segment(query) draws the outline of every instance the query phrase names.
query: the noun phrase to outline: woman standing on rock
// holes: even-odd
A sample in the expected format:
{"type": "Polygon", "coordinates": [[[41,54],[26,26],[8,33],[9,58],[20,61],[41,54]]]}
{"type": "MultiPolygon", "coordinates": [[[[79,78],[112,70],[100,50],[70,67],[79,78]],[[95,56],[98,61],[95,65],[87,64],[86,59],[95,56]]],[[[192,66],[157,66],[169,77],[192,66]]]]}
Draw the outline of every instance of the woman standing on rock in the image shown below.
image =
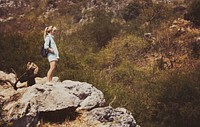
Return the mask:
{"type": "Polygon", "coordinates": [[[57,28],[54,25],[54,27],[52,26],[48,26],[50,27],[46,27],[44,31],[44,40],[45,38],[44,48],[48,50],[48,55],[47,57],[50,64],[50,68],[47,74],[47,80],[46,84],[53,84],[52,81],[53,74],[56,66],[56,62],[57,62],[59,58],[59,54],[56,44],[54,40],[54,36],[56,33],[57,28]]]}

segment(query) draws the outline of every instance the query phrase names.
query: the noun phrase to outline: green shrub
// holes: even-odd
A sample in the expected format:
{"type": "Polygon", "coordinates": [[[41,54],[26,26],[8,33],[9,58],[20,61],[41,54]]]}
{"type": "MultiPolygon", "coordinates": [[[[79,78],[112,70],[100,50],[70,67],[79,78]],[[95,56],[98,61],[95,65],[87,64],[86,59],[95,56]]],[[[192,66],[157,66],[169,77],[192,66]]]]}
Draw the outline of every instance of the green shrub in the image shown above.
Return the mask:
{"type": "Polygon", "coordinates": [[[145,54],[143,50],[147,47],[148,47],[148,43],[141,38],[135,35],[129,34],[124,34],[126,35],[121,34],[121,36],[114,38],[113,38],[112,42],[108,44],[106,48],[102,49],[100,53],[98,54],[99,56],[99,63],[97,64],[99,68],[108,68],[109,66],[116,67],[120,65],[124,60],[128,60],[133,62],[134,60],[138,59],[145,54]],[[98,65],[99,64],[101,65],[98,65]]]}
{"type": "Polygon", "coordinates": [[[175,73],[170,73],[170,77],[169,75],[167,79],[165,76],[165,80],[161,80],[160,78],[159,83],[160,87],[156,87],[160,89],[158,91],[157,105],[155,102],[155,111],[153,112],[154,116],[151,118],[158,122],[161,126],[170,127],[189,127],[191,126],[196,127],[200,126],[199,117],[200,119],[200,114],[199,112],[200,108],[199,103],[200,105],[200,88],[199,84],[200,80],[199,75],[200,77],[199,69],[195,70],[194,71],[187,74],[175,73]]]}
{"type": "Polygon", "coordinates": [[[134,68],[133,64],[131,64],[131,62],[123,60],[121,64],[116,68],[113,71],[111,75],[112,75],[111,78],[113,83],[119,83],[125,85],[134,85],[134,79],[136,76],[136,70],[134,68]]]}
{"type": "Polygon", "coordinates": [[[16,69],[17,72],[22,72],[23,69],[18,67],[18,65],[25,65],[24,60],[26,60],[28,50],[20,50],[22,49],[26,49],[26,47],[25,43],[26,43],[22,37],[17,35],[7,34],[8,33],[4,34],[2,33],[0,45],[1,47],[1,54],[0,52],[1,60],[2,60],[0,64],[1,67],[3,67],[2,69],[8,72],[10,72],[12,67],[13,68],[16,69]]]}
{"type": "Polygon", "coordinates": [[[23,35],[14,34],[2,33],[2,35],[0,39],[0,46],[2,47],[0,55],[0,57],[2,60],[0,64],[2,70],[7,72],[11,72],[11,68],[12,68],[17,72],[18,76],[25,72],[26,65],[29,60],[35,63],[39,66],[39,75],[43,75],[42,76],[46,75],[46,71],[49,65],[47,59],[43,58],[40,54],[41,46],[44,42],[42,36],[41,37],[40,33],[33,33],[35,32],[27,34],[26,33],[26,37],[21,36],[23,35]]]}
{"type": "Polygon", "coordinates": [[[123,9],[121,13],[122,13],[123,20],[124,19],[127,21],[134,19],[140,15],[142,9],[142,5],[138,2],[132,2],[127,5],[129,6],[127,6],[123,9]]]}
{"type": "Polygon", "coordinates": [[[200,25],[200,14],[199,16],[200,8],[200,1],[198,0],[193,0],[188,8],[188,12],[185,16],[185,19],[188,19],[195,23],[196,25],[200,25]]]}
{"type": "Polygon", "coordinates": [[[81,72],[85,69],[83,69],[83,65],[80,59],[78,59],[75,55],[68,53],[69,54],[65,53],[61,53],[60,56],[62,59],[61,58],[58,64],[56,73],[61,79],[62,80],[70,79],[71,80],[78,80],[83,81],[81,76],[83,73],[81,72]]]}
{"type": "Polygon", "coordinates": [[[146,7],[140,8],[140,14],[136,17],[131,20],[130,19],[127,23],[127,26],[125,30],[129,33],[134,33],[138,35],[142,35],[147,32],[153,32],[153,30],[157,29],[163,23],[171,21],[177,17],[177,14],[173,13],[173,10],[171,6],[167,6],[166,4],[161,4],[162,3],[158,4],[150,4],[150,5],[146,7]]]}
{"type": "Polygon", "coordinates": [[[120,25],[116,23],[112,23],[111,20],[111,16],[108,14],[103,10],[96,10],[92,12],[93,17],[93,21],[92,22],[87,24],[83,27],[82,36],[90,37],[86,39],[88,39],[92,40],[97,46],[96,50],[97,49],[101,49],[101,48],[106,46],[111,39],[119,33],[120,29],[120,25]]]}

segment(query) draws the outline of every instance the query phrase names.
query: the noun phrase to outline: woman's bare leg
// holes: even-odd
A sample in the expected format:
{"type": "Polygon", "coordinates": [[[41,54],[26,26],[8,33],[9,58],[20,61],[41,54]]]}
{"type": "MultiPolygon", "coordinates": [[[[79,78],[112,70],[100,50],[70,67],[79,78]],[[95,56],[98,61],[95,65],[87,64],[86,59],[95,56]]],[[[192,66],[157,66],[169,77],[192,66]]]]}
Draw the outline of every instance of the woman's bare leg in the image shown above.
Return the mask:
{"type": "Polygon", "coordinates": [[[53,81],[52,80],[53,75],[56,65],[56,61],[51,61],[50,64],[50,68],[47,74],[47,82],[53,81]]]}

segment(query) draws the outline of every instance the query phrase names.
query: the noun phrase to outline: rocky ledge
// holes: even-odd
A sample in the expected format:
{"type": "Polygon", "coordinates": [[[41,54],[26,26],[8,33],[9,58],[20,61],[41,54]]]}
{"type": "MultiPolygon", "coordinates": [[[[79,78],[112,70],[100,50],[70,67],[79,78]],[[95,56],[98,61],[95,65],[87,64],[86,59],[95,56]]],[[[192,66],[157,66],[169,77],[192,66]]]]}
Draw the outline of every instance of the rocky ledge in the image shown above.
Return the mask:
{"type": "Polygon", "coordinates": [[[1,126],[7,126],[8,122],[10,126],[19,127],[34,127],[39,125],[41,119],[53,122],[60,122],[65,121],[65,119],[69,117],[75,119],[79,116],[86,125],[92,127],[137,127],[136,122],[130,112],[123,108],[118,108],[114,109],[109,106],[105,107],[105,101],[103,93],[90,84],[83,82],[74,81],[68,80],[61,82],[57,80],[57,81],[50,85],[37,83],[32,86],[20,88],[16,91],[12,87],[5,83],[1,83],[0,88],[0,94],[1,110],[0,108],[1,116],[1,120],[0,122],[1,126]]]}

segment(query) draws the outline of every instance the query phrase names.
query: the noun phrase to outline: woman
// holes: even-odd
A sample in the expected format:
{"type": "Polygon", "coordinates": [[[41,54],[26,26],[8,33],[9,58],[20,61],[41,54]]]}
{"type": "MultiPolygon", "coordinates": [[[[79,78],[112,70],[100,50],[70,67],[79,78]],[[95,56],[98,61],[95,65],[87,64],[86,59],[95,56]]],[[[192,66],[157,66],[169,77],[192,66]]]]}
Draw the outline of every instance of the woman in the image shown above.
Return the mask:
{"type": "Polygon", "coordinates": [[[57,62],[59,58],[59,54],[56,44],[54,40],[54,36],[56,33],[57,28],[52,26],[48,26],[50,27],[46,27],[44,33],[44,40],[45,38],[44,48],[48,50],[48,55],[47,57],[50,64],[50,68],[47,74],[47,80],[46,84],[53,84],[52,81],[53,74],[56,66],[56,62],[57,62]]]}

